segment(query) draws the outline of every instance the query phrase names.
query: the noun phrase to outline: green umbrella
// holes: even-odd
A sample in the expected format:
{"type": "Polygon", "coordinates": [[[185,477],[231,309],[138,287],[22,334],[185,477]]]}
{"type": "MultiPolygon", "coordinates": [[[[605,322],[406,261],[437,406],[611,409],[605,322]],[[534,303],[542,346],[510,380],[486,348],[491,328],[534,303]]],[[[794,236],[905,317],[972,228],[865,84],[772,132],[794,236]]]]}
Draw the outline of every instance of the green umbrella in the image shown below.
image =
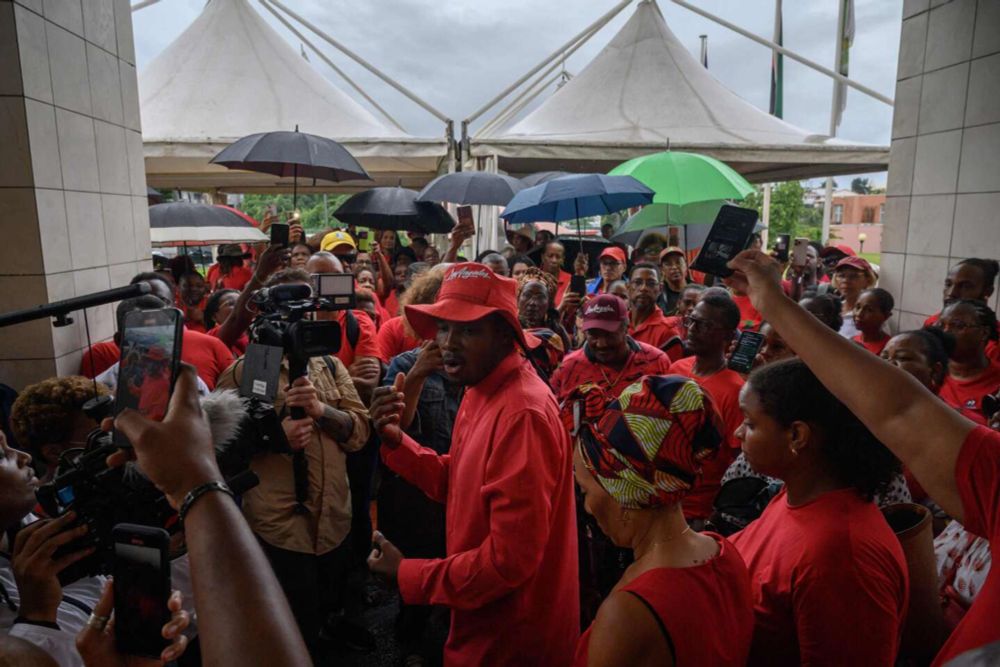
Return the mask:
{"type": "Polygon", "coordinates": [[[656,230],[665,234],[669,226],[710,225],[715,219],[721,206],[727,203],[726,199],[693,203],[683,206],[660,204],[655,203],[644,207],[637,213],[626,220],[615,233],[611,240],[635,246],[645,230],[656,230]]]}
{"type": "Polygon", "coordinates": [[[669,151],[634,158],[619,165],[609,172],[610,175],[628,175],[632,176],[654,191],[653,204],[685,205],[694,203],[726,199],[741,200],[754,190],[750,183],[726,164],[713,158],[693,153],[669,151]]]}

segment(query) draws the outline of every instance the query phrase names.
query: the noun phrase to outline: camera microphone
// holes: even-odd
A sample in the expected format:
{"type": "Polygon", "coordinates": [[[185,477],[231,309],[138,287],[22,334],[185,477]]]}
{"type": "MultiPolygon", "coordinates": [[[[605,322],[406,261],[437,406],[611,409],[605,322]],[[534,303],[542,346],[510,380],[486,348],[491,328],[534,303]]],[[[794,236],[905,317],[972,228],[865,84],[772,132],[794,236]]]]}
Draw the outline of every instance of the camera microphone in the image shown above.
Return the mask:
{"type": "Polygon", "coordinates": [[[312,290],[309,285],[301,283],[289,283],[276,285],[264,289],[259,292],[258,300],[264,301],[271,300],[277,303],[282,303],[292,301],[298,301],[311,298],[312,294],[312,290]]]}

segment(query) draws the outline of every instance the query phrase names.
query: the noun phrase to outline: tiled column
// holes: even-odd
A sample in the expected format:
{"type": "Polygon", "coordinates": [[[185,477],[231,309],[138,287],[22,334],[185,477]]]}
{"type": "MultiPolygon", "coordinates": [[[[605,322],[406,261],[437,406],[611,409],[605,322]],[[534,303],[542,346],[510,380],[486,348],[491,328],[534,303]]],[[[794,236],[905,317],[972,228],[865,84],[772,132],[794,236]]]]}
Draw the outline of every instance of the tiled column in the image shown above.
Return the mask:
{"type": "MultiPolygon", "coordinates": [[[[82,295],[126,284],[133,274],[150,266],[149,229],[131,18],[128,0],[0,0],[0,312],[82,295]]],[[[0,380],[17,388],[56,374],[76,373],[85,342],[82,312],[75,314],[76,324],[58,329],[45,320],[0,329],[0,380]]],[[[91,337],[95,341],[110,338],[114,329],[112,305],[88,310],[91,337]]]]}
{"type": "MultiPolygon", "coordinates": [[[[944,278],[949,267],[964,257],[1000,258],[1000,29],[1000,3],[995,0],[905,0],[897,79],[880,284],[897,296],[897,326],[901,329],[918,328],[927,315],[940,311],[944,278]]],[[[990,306],[997,308],[997,294],[990,306]]]]}

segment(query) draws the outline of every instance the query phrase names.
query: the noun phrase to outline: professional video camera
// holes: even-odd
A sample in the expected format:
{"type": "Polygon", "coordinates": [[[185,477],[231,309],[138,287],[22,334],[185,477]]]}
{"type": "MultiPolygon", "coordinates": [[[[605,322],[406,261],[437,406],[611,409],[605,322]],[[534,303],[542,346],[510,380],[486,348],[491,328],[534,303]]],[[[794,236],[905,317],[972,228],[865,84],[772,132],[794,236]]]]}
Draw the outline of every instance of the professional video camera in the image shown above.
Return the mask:
{"type": "MultiPolygon", "coordinates": [[[[84,577],[109,573],[113,560],[112,530],[117,523],[130,523],[164,528],[172,534],[180,529],[177,513],[171,508],[164,495],[132,464],[116,468],[108,468],[106,458],[118,449],[110,434],[97,429],[90,433],[85,448],[65,451],[61,458],[52,481],[39,487],[35,494],[46,516],[57,517],[71,510],[77,513],[76,525],[85,524],[90,528],[86,535],[58,549],[53,558],[88,547],[95,547],[95,552],[64,569],[59,575],[60,582],[65,585],[84,577]]],[[[217,452],[224,453],[226,444],[233,440],[245,411],[244,402],[233,392],[222,392],[203,399],[202,406],[208,418],[217,452]]],[[[245,468],[231,472],[222,467],[233,493],[242,494],[258,484],[257,475],[245,468]]],[[[110,416],[110,402],[92,401],[85,410],[99,423],[103,417],[110,416]]]]}

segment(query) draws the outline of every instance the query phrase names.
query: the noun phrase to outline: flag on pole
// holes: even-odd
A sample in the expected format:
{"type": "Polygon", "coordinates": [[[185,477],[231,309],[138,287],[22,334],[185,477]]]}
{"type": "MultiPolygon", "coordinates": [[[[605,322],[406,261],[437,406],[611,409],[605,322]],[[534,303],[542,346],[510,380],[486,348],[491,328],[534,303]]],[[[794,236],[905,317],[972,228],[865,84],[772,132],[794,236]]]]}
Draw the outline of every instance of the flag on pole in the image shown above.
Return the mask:
{"type": "MultiPolygon", "coordinates": [[[[771,78],[769,113],[779,118],[783,118],[783,55],[777,51],[772,51],[771,78]]],[[[776,0],[775,9],[775,20],[773,41],[780,46],[783,46],[782,0],[776,0]]]]}
{"type": "MultiPolygon", "coordinates": [[[[854,0],[841,0],[843,5],[841,12],[842,19],[838,29],[838,41],[839,59],[837,65],[837,72],[846,77],[849,72],[849,53],[854,40],[855,34],[854,0]]],[[[839,83],[835,86],[834,115],[834,125],[839,127],[847,101],[847,89],[846,85],[839,83]]]]}

